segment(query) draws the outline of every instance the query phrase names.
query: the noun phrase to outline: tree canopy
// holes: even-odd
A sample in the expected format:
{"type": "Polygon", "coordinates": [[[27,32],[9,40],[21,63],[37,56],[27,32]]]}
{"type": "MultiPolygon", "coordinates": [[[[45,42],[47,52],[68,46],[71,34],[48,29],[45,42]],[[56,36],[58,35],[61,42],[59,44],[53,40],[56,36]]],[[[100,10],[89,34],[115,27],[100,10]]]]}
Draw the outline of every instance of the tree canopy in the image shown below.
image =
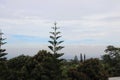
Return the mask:
{"type": "Polygon", "coordinates": [[[103,55],[102,58],[107,70],[108,70],[110,76],[120,76],[119,72],[120,74],[120,48],[116,47],[109,45],[111,46],[107,46],[107,50],[106,48],[105,51],[107,54],[103,55]]]}

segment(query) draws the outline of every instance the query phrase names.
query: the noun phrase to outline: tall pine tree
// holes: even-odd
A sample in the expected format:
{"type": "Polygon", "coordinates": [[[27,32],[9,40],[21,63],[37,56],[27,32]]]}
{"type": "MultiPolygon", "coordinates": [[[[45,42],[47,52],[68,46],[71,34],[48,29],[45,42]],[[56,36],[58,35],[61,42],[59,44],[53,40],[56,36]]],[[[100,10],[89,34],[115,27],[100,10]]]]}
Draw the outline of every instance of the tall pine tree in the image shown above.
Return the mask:
{"type": "Polygon", "coordinates": [[[6,60],[5,54],[6,55],[8,54],[4,52],[7,50],[5,49],[3,49],[1,48],[2,46],[3,45],[7,42],[4,42],[5,38],[2,37],[3,34],[0,30],[0,61],[2,61],[6,60]]]}
{"type": "Polygon", "coordinates": [[[83,62],[83,56],[81,52],[80,57],[80,62],[83,62]]]}
{"type": "Polygon", "coordinates": [[[57,24],[55,21],[54,26],[53,28],[52,26],[53,32],[49,32],[51,33],[50,38],[52,40],[48,41],[51,45],[47,47],[49,47],[49,48],[53,53],[53,59],[52,66],[50,66],[54,68],[53,69],[52,71],[51,69],[53,78],[52,80],[62,80],[62,68],[61,70],[62,63],[62,59],[58,58],[60,57],[64,54],[62,53],[57,52],[59,51],[63,48],[65,47],[59,45],[63,42],[65,41],[61,41],[58,39],[62,36],[58,35],[60,34],[60,32],[56,30],[60,29],[55,25],[57,24]]]}
{"type": "Polygon", "coordinates": [[[52,34],[50,36],[51,40],[49,41],[48,42],[52,45],[48,46],[50,50],[54,53],[55,56],[56,54],[56,58],[58,54],[59,56],[58,57],[62,56],[63,54],[61,52],[61,54],[57,52],[60,51],[63,47],[64,49],[64,46],[60,46],[61,43],[65,41],[58,41],[59,38],[63,36],[58,35],[62,32],[56,31],[59,29],[56,25],[57,23],[55,21],[54,26],[53,28],[52,26],[53,32],[49,32],[52,34]]]}
{"type": "Polygon", "coordinates": [[[6,59],[5,55],[7,55],[7,53],[5,53],[6,49],[2,49],[2,44],[3,46],[6,42],[3,41],[6,39],[2,37],[3,34],[0,30],[0,80],[6,80],[7,75],[8,71],[7,70],[6,59]]]}

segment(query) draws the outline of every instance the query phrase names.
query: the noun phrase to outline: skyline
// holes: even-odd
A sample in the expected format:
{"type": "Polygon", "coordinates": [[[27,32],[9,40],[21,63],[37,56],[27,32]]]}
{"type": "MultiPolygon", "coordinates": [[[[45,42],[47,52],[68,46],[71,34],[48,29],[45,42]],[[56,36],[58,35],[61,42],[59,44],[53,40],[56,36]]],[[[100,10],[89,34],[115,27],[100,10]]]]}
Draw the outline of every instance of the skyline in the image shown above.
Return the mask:
{"type": "Polygon", "coordinates": [[[59,0],[61,1],[55,0],[19,0],[0,0],[0,28],[4,34],[4,37],[7,38],[7,44],[4,45],[3,48],[7,48],[8,56],[14,57],[13,56],[22,54],[30,54],[32,55],[37,53],[39,49],[49,49],[46,47],[50,44],[48,42],[50,34],[48,33],[52,30],[51,27],[55,25],[54,24],[55,20],[58,24],[56,25],[61,28],[60,29],[62,37],[61,39],[65,41],[62,45],[66,46],[64,47],[66,48],[62,51],[65,52],[66,57],[70,55],[74,57],[73,55],[77,55],[80,53],[84,53],[87,55],[92,57],[91,55],[99,57],[98,56],[104,54],[104,49],[109,45],[119,46],[120,38],[119,36],[120,32],[120,1],[118,0],[90,0],[92,1],[86,0],[59,0]],[[73,45],[75,51],[71,51],[72,47],[73,45]],[[21,53],[22,48],[28,49],[27,50],[23,50],[21,53]],[[33,50],[30,53],[29,49],[33,50]],[[13,50],[16,49],[15,51],[13,50]]]}

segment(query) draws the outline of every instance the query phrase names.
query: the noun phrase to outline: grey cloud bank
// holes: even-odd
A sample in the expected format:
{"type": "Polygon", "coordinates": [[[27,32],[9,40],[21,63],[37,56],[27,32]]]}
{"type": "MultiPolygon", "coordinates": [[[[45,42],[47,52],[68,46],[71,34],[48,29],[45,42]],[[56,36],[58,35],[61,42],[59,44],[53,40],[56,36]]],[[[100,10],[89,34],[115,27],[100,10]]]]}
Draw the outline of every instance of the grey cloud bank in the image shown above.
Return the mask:
{"type": "MultiPolygon", "coordinates": [[[[106,48],[106,46],[100,45],[96,46],[98,45],[64,45],[65,47],[61,52],[65,53],[63,54],[65,55],[61,57],[64,58],[69,59],[73,59],[75,55],[77,55],[79,59],[80,55],[80,53],[85,54],[86,54],[86,58],[95,58],[93,57],[101,58],[102,55],[105,54],[104,51],[106,48]]],[[[33,56],[34,55],[40,50],[44,49],[50,51],[47,46],[49,45],[22,45],[24,46],[20,45],[22,46],[16,46],[18,47],[12,46],[6,47],[7,51],[6,52],[10,53],[7,55],[9,60],[10,58],[15,57],[16,57],[16,56],[24,54],[24,55],[28,55],[33,56]]]]}

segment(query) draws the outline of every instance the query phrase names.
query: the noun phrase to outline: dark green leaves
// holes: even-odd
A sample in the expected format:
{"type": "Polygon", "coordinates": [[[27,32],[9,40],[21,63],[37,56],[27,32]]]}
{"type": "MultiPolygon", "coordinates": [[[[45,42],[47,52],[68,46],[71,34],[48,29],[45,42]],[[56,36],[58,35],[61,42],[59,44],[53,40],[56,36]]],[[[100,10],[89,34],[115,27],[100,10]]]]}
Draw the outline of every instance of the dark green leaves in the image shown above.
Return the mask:
{"type": "Polygon", "coordinates": [[[8,42],[1,42],[0,45],[3,45],[7,43],[8,42]]]}
{"type": "Polygon", "coordinates": [[[0,41],[7,39],[5,38],[0,38],[0,41]]]}
{"type": "Polygon", "coordinates": [[[108,53],[102,56],[103,61],[107,67],[106,69],[108,70],[110,76],[120,76],[119,72],[120,74],[120,48],[112,46],[113,45],[111,45],[106,48],[108,49],[105,49],[105,52],[108,53]]]}
{"type": "Polygon", "coordinates": [[[0,49],[0,52],[2,52],[6,51],[6,49],[0,49]]]}
{"type": "Polygon", "coordinates": [[[56,39],[58,39],[62,36],[57,36],[56,39]]]}
{"type": "Polygon", "coordinates": [[[60,41],[56,44],[58,45],[62,43],[63,42],[65,41],[60,41]]]}
{"type": "Polygon", "coordinates": [[[53,45],[56,44],[52,41],[47,41],[51,44],[53,45]]]}
{"type": "Polygon", "coordinates": [[[55,40],[54,36],[51,36],[49,37],[53,40],[55,40]]]}
{"type": "Polygon", "coordinates": [[[59,38],[63,36],[58,35],[60,34],[60,32],[56,30],[60,28],[56,27],[56,22],[54,25],[55,25],[55,26],[51,28],[55,31],[49,33],[53,34],[50,36],[51,37],[49,38],[53,40],[47,41],[52,45],[47,47],[51,50],[53,50],[51,51],[55,54],[57,54],[57,52],[63,48],[65,47],[59,45],[63,42],[65,41],[58,41],[59,38]]]}
{"type": "Polygon", "coordinates": [[[53,35],[57,35],[61,33],[62,32],[49,32],[53,35]]]}
{"type": "Polygon", "coordinates": [[[8,53],[3,53],[5,54],[0,54],[0,57],[2,57],[6,55],[8,53]]]}
{"type": "Polygon", "coordinates": [[[0,34],[0,62],[2,59],[2,61],[6,59],[4,56],[8,54],[3,52],[7,51],[5,49],[1,49],[1,46],[5,44],[7,42],[2,42],[6,39],[4,38],[2,38],[3,33],[1,31],[0,34]]]}
{"type": "Polygon", "coordinates": [[[52,46],[48,46],[50,50],[52,50],[53,52],[53,47],[52,46]]]}
{"type": "Polygon", "coordinates": [[[63,46],[59,46],[55,48],[57,52],[58,51],[60,50],[65,47],[63,47],[63,46]]]}

